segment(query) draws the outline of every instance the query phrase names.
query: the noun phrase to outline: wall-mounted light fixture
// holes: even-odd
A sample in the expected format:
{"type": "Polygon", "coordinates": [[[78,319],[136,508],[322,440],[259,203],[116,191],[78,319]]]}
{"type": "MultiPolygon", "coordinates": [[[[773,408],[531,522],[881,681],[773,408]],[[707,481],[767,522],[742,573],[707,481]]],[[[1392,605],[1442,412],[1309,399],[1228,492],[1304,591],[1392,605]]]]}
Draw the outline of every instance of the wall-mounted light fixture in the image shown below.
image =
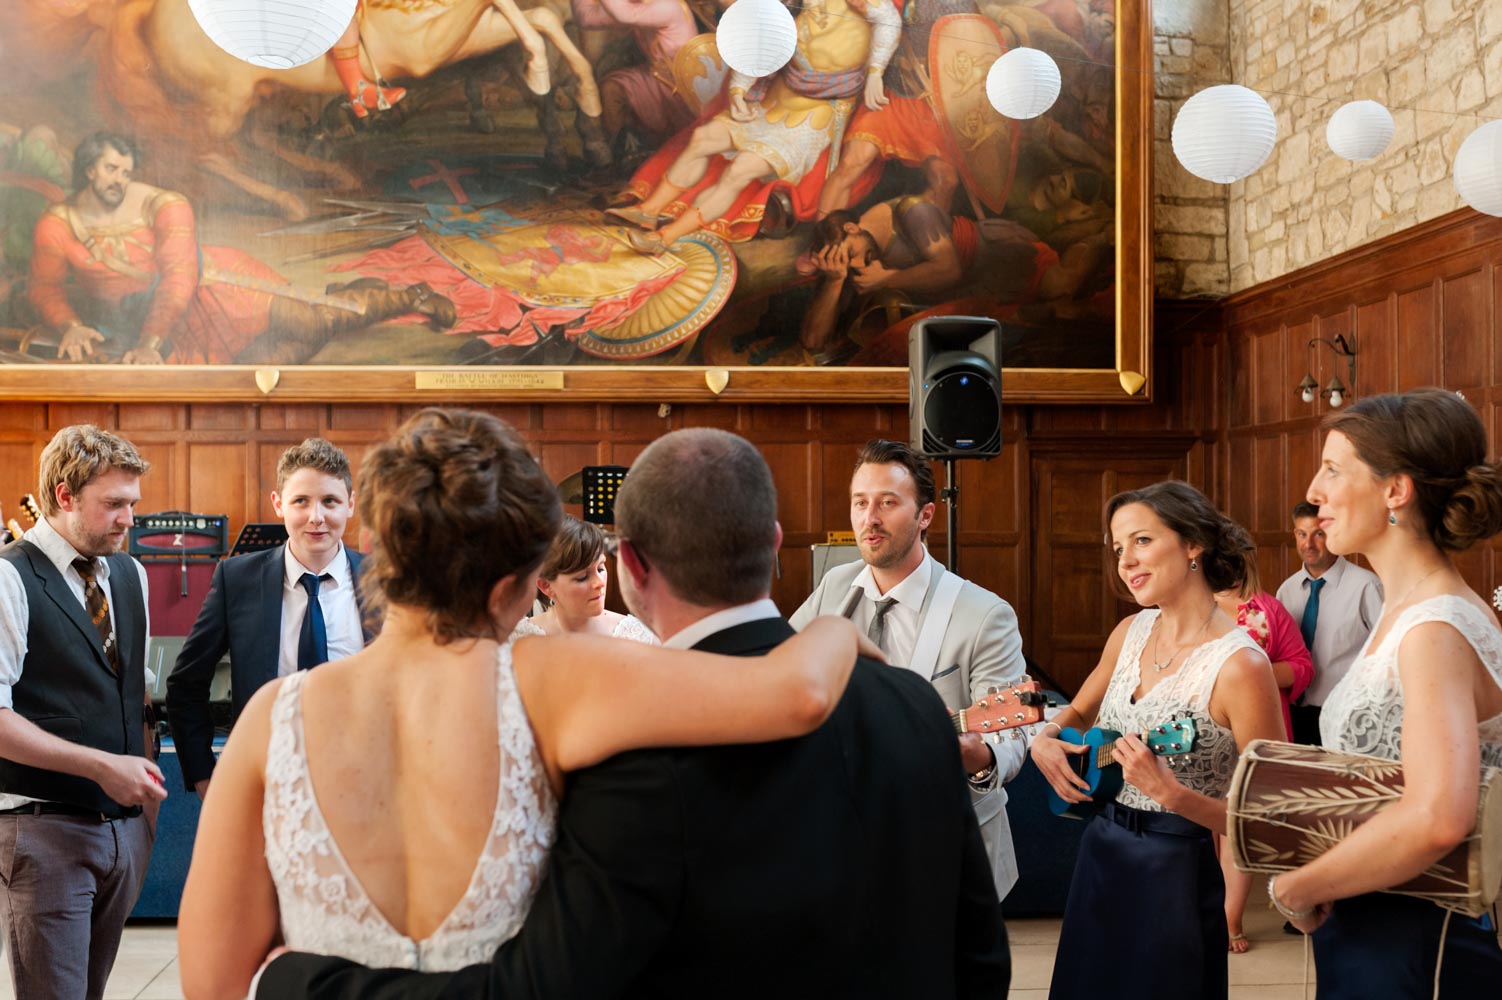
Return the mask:
{"type": "Polygon", "coordinates": [[[1337,355],[1347,359],[1348,378],[1351,388],[1355,385],[1355,358],[1356,352],[1353,340],[1338,334],[1333,339],[1313,338],[1308,341],[1308,349],[1310,353],[1310,373],[1306,373],[1298,388],[1302,401],[1306,403],[1313,403],[1318,396],[1327,397],[1331,407],[1340,407],[1352,391],[1337,375],[1333,375],[1325,388],[1321,390],[1312,375],[1314,347],[1319,343],[1329,348],[1337,355]]]}

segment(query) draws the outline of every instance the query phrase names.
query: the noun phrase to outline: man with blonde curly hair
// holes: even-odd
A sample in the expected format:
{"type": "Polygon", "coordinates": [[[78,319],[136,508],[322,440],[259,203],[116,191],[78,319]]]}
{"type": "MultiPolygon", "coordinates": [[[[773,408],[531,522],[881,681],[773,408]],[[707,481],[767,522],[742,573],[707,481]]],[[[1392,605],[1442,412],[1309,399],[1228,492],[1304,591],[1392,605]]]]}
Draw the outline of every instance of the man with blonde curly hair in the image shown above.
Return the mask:
{"type": "Polygon", "coordinates": [[[0,816],[0,918],[16,996],[100,998],[116,956],[123,926],[138,897],[151,852],[155,805],[166,796],[160,771],[149,758],[146,711],[147,581],[142,564],[121,552],[149,465],[128,441],[88,424],[60,429],[42,453],[38,500],[43,518],[23,539],[0,550],[0,816]]]}

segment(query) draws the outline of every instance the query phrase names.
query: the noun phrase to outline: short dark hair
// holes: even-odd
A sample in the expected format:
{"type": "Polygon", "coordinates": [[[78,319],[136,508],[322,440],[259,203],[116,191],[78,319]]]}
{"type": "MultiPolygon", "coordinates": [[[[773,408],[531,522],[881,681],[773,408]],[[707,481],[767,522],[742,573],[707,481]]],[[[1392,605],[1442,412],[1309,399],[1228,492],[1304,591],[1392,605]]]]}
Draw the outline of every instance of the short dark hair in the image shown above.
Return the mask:
{"type": "Polygon", "coordinates": [[[1295,521],[1307,518],[1317,518],[1319,509],[1318,506],[1307,501],[1300,501],[1293,507],[1292,518],[1295,521]]]}
{"type": "Polygon", "coordinates": [[[109,148],[113,148],[118,154],[130,156],[136,169],[142,165],[142,157],[139,146],[133,139],[117,133],[101,131],[92,134],[81,141],[75,151],[72,162],[72,185],[75,192],[85,190],[90,184],[88,173],[109,148]]]}
{"type": "Polygon", "coordinates": [[[308,468],[343,481],[348,491],[353,491],[353,479],[347,455],[338,447],[325,439],[318,437],[310,437],[284,451],[279,460],[276,472],[277,491],[282,490],[288,478],[300,469],[308,468]]]}
{"type": "MultiPolygon", "coordinates": [[[[1197,561],[1204,578],[1213,593],[1242,588],[1245,582],[1249,565],[1255,551],[1254,543],[1246,530],[1219,511],[1201,492],[1186,482],[1171,480],[1116,494],[1107,502],[1104,519],[1107,543],[1110,544],[1110,523],[1116,512],[1130,504],[1142,504],[1152,509],[1163,523],[1188,543],[1199,546],[1203,550],[1197,561]]],[[[1117,574],[1112,573],[1113,588],[1122,599],[1133,600],[1131,593],[1117,574]]]]}
{"type": "Polygon", "coordinates": [[[917,501],[919,509],[936,500],[936,484],[931,462],[928,458],[905,443],[883,439],[876,439],[869,442],[862,448],[852,472],[867,464],[899,464],[905,467],[911,475],[917,491],[917,501]]]}
{"type": "Polygon", "coordinates": [[[676,597],[700,607],[730,606],[748,603],[768,594],[776,556],[777,500],[770,469],[753,444],[734,434],[706,427],[674,431],[655,440],[633,463],[614,501],[618,533],[657,572],[661,573],[676,597]]]}
{"type": "Polygon", "coordinates": [[[1416,512],[1431,541],[1442,551],[1462,551],[1502,530],[1502,472],[1496,463],[1487,461],[1487,431],[1473,408],[1456,393],[1433,386],[1402,393],[1368,396],[1324,419],[1325,430],[1340,432],[1350,440],[1360,459],[1380,478],[1406,473],[1414,482],[1416,512]]]}
{"type": "Polygon", "coordinates": [[[604,531],[595,524],[577,519],[570,516],[565,516],[542,564],[539,574],[541,579],[550,580],[560,575],[576,573],[594,564],[606,550],[606,537],[604,531]]]}
{"type": "Polygon", "coordinates": [[[361,576],[371,607],[394,603],[424,611],[429,629],[440,643],[468,637],[498,638],[488,612],[489,596],[496,583],[508,576],[529,574],[541,564],[561,521],[561,506],[556,489],[510,425],[492,415],[461,409],[426,408],[405,421],[391,438],[371,449],[360,468],[357,503],[361,519],[374,538],[361,576]]]}

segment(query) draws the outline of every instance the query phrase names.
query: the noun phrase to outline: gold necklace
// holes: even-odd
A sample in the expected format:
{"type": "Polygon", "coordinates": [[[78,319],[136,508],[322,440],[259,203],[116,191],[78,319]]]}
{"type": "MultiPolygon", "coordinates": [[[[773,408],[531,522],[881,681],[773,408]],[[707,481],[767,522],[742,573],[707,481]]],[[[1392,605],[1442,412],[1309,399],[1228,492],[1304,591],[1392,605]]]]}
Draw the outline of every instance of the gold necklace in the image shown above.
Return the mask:
{"type": "Polygon", "coordinates": [[[1442,564],[1423,576],[1413,585],[1407,590],[1403,596],[1388,609],[1388,613],[1395,611],[1402,606],[1421,584],[1431,577],[1446,567],[1442,564]]]}
{"type": "Polygon", "coordinates": [[[1161,632],[1158,628],[1162,620],[1161,612],[1154,624],[1154,649],[1152,665],[1155,671],[1159,673],[1171,666],[1180,653],[1194,646],[1196,641],[1206,630],[1219,608],[1212,600],[1212,606],[1210,614],[1194,635],[1190,642],[1180,645],[1171,655],[1167,661],[1159,661],[1158,656],[1160,646],[1161,632]]]}

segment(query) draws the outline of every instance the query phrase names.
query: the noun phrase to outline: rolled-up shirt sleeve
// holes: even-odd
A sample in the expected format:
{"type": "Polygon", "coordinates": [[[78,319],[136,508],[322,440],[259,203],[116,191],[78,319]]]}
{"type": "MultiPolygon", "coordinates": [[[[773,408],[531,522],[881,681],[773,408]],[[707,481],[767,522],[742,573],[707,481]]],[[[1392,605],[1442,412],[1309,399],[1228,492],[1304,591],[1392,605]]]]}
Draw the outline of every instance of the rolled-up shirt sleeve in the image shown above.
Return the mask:
{"type": "Polygon", "coordinates": [[[12,564],[6,561],[0,561],[0,708],[13,709],[13,687],[20,677],[27,650],[27,624],[29,620],[29,610],[26,595],[18,572],[12,564]]]}

